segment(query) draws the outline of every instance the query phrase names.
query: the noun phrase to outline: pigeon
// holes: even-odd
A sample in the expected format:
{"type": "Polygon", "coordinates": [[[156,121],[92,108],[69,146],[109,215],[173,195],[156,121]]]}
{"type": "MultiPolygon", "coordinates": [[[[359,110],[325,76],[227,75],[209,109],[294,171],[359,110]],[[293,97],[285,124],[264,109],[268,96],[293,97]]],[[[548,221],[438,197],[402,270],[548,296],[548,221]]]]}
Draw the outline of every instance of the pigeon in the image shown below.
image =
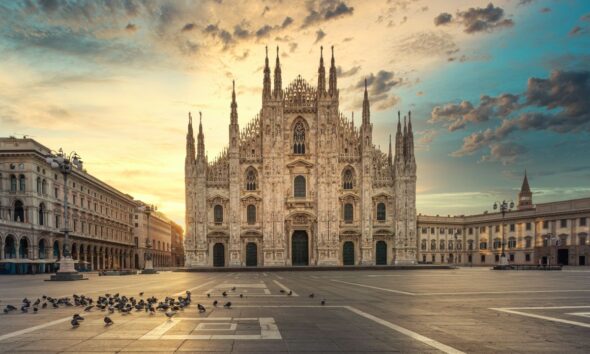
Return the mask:
{"type": "Polygon", "coordinates": [[[165,315],[170,319],[175,315],[178,313],[175,311],[168,311],[164,313],[166,314],[165,315]]]}
{"type": "Polygon", "coordinates": [[[154,315],[155,314],[155,310],[154,307],[149,307],[149,309],[150,315],[154,315]]]}
{"type": "Polygon", "coordinates": [[[27,313],[28,311],[28,307],[27,307],[23,305],[21,308],[21,312],[23,313],[27,313]]]}
{"type": "Polygon", "coordinates": [[[73,316],[73,320],[74,319],[77,321],[83,321],[84,319],[83,317],[78,314],[74,314],[73,316]]]}
{"type": "Polygon", "coordinates": [[[213,305],[215,307],[217,307],[218,303],[218,301],[216,300],[214,300],[213,305]]]}
{"type": "Polygon", "coordinates": [[[222,294],[223,297],[227,297],[227,293],[225,290],[222,294]]]}
{"type": "Polygon", "coordinates": [[[309,298],[314,298],[315,294],[314,296],[314,293],[311,293],[309,296],[309,298]]]}
{"type": "Polygon", "coordinates": [[[232,287],[231,291],[232,289],[232,291],[236,291],[236,287],[234,287],[236,286],[232,287]]]}
{"type": "Polygon", "coordinates": [[[144,294],[144,292],[140,292],[139,295],[141,298],[144,294]]]}
{"type": "Polygon", "coordinates": [[[75,328],[79,327],[80,324],[79,323],[77,319],[75,318],[74,317],[71,321],[71,324],[73,328],[75,328]]]}
{"type": "Polygon", "coordinates": [[[230,309],[232,304],[231,302],[226,302],[228,303],[224,304],[224,308],[229,309],[230,309]]]}
{"type": "Polygon", "coordinates": [[[109,326],[113,324],[114,322],[107,316],[104,317],[105,326],[109,326]]]}
{"type": "Polygon", "coordinates": [[[42,305],[43,310],[44,309],[47,308],[47,304],[45,301],[42,305]]]}
{"type": "Polygon", "coordinates": [[[326,301],[327,300],[323,299],[321,301],[321,305],[325,305],[326,301]]]}
{"type": "Polygon", "coordinates": [[[85,312],[89,312],[94,306],[95,305],[89,305],[91,306],[87,306],[84,310],[85,312]]]}
{"type": "Polygon", "coordinates": [[[239,298],[243,298],[243,294],[238,295],[241,297],[239,298]]]}
{"type": "Polygon", "coordinates": [[[34,313],[37,313],[38,311],[38,307],[34,307],[33,309],[34,313]]]}
{"type": "Polygon", "coordinates": [[[198,307],[199,313],[207,312],[206,311],[206,310],[204,306],[200,304],[198,304],[197,307],[198,307]]]}
{"type": "Polygon", "coordinates": [[[292,291],[290,289],[289,292],[288,291],[287,295],[290,296],[292,295],[292,291]]]}
{"type": "Polygon", "coordinates": [[[280,293],[285,293],[285,290],[281,289],[280,288],[280,293]]]}
{"type": "Polygon", "coordinates": [[[210,298],[211,294],[210,296],[210,293],[207,293],[207,297],[210,298]]]}

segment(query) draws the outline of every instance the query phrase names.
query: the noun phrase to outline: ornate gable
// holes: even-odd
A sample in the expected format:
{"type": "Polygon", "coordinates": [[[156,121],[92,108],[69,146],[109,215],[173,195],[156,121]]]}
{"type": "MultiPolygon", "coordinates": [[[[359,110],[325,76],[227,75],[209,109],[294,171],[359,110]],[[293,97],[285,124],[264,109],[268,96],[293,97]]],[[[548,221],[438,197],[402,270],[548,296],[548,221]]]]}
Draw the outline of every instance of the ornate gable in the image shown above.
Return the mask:
{"type": "Polygon", "coordinates": [[[314,112],[316,111],[317,97],[316,89],[309,85],[300,75],[285,89],[284,100],[284,112],[289,113],[295,113],[314,112]]]}

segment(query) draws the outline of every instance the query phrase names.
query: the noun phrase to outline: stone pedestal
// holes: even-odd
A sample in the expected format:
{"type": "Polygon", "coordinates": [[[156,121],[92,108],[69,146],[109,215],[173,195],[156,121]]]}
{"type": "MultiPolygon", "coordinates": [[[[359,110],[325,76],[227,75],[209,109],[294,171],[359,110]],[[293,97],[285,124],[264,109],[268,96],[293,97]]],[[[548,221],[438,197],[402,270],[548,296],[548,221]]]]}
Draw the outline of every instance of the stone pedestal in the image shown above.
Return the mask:
{"type": "Polygon", "coordinates": [[[70,257],[63,257],[59,262],[60,268],[56,274],[52,275],[49,280],[52,281],[70,281],[83,280],[87,280],[87,278],[84,278],[83,275],[75,270],[75,265],[74,260],[70,257]]]}
{"type": "Polygon", "coordinates": [[[145,262],[145,266],[143,270],[142,269],[141,274],[157,274],[158,272],[154,269],[153,268],[153,260],[151,259],[146,259],[145,262]]]}
{"type": "Polygon", "coordinates": [[[506,256],[505,255],[500,257],[500,265],[503,266],[508,266],[509,264],[506,256]]]}

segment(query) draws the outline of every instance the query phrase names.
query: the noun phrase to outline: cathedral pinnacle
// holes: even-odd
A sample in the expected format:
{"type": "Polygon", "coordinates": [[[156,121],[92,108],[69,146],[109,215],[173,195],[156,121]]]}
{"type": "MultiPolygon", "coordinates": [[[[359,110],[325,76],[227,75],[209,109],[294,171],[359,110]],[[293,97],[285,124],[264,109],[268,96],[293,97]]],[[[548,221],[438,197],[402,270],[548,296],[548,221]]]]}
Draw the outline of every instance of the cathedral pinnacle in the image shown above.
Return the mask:
{"type": "Polygon", "coordinates": [[[274,89],[273,96],[279,100],[282,96],[282,78],[280,62],[279,55],[279,48],[277,45],[276,66],[275,64],[274,79],[274,89]]]}
{"type": "Polygon", "coordinates": [[[337,79],[334,54],[334,46],[331,47],[332,52],[331,63],[329,78],[329,95],[333,97],[337,95],[337,79]]]}
{"type": "Polygon", "coordinates": [[[204,158],[204,137],[202,125],[202,113],[203,112],[199,111],[199,131],[197,139],[198,141],[197,158],[204,158]]]}
{"type": "Polygon", "coordinates": [[[370,109],[368,96],[367,85],[367,80],[365,77],[365,86],[363,103],[362,120],[362,125],[366,125],[370,124],[370,109]]]}
{"type": "Polygon", "coordinates": [[[192,117],[190,112],[189,111],[188,116],[189,116],[188,129],[186,140],[186,160],[187,162],[192,161],[194,161],[195,155],[195,144],[193,132],[192,121],[192,117]]]}
{"type": "Polygon", "coordinates": [[[231,107],[230,122],[232,125],[238,123],[237,104],[236,100],[235,87],[235,80],[232,80],[232,98],[231,107]]]}
{"type": "Polygon", "coordinates": [[[263,99],[267,99],[271,97],[271,86],[270,71],[268,55],[268,47],[266,47],[265,67],[264,68],[263,89],[263,99]]]}
{"type": "Polygon", "coordinates": [[[323,57],[323,46],[321,46],[320,49],[320,65],[318,69],[318,85],[317,89],[319,97],[324,96],[325,96],[326,91],[325,76],[325,71],[323,57]]]}

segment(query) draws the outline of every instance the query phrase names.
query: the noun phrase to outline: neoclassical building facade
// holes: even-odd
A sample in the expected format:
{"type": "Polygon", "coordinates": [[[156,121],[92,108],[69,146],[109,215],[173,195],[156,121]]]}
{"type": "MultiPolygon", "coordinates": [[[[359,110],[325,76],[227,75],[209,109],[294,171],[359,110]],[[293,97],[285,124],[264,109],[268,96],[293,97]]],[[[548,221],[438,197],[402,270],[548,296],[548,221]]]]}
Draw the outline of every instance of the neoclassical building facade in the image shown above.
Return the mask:
{"type": "MultiPolygon", "coordinates": [[[[61,173],[52,169],[45,159],[51,150],[33,139],[8,137],[0,139],[0,273],[49,273],[57,270],[57,261],[63,256],[64,240],[64,179],[61,173]]],[[[107,184],[81,168],[73,168],[68,178],[68,228],[70,232],[70,251],[80,270],[104,270],[142,267],[147,229],[141,224],[145,215],[139,209],[143,203],[107,184]]],[[[151,235],[154,239],[152,250],[156,266],[172,266],[171,239],[171,222],[163,216],[156,216],[150,226],[151,235]]]]}
{"type": "Polygon", "coordinates": [[[418,215],[418,258],[421,263],[450,263],[464,265],[499,265],[503,242],[506,256],[510,264],[539,265],[537,264],[590,265],[590,198],[586,198],[535,204],[526,174],[525,174],[515,209],[506,213],[503,218],[500,212],[455,216],[438,216],[418,215]]]}
{"type": "Polygon", "coordinates": [[[281,67],[278,54],[274,71],[274,84],[271,88],[271,71],[267,54],[263,71],[262,104],[259,114],[240,131],[234,83],[231,99],[228,138],[229,144],[217,158],[210,162],[205,153],[205,138],[200,120],[195,144],[192,119],[189,113],[185,168],[186,213],[185,262],[186,267],[227,266],[307,266],[398,264],[416,263],[416,167],[411,119],[401,121],[398,117],[394,157],[390,139],[389,152],[383,153],[373,143],[370,104],[366,84],[363,99],[361,125],[357,126],[340,112],[335,62],[333,51],[327,81],[323,55],[319,62],[317,86],[312,86],[299,76],[283,89],[281,67]]]}

